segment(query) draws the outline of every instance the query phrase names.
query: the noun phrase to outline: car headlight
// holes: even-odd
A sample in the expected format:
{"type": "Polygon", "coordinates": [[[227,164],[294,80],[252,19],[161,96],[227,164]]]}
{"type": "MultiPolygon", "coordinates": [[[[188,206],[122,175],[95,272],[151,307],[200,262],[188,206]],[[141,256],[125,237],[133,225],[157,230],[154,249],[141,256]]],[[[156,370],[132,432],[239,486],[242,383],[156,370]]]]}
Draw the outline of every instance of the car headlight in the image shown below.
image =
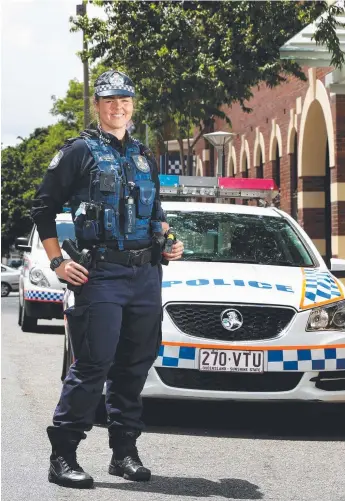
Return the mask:
{"type": "Polygon", "coordinates": [[[41,269],[34,267],[30,269],[29,276],[30,282],[35,285],[37,285],[43,287],[50,287],[50,284],[41,269]]]}
{"type": "Polygon", "coordinates": [[[313,309],[310,313],[306,328],[307,331],[313,331],[336,330],[345,331],[345,301],[340,301],[332,305],[313,309]]]}

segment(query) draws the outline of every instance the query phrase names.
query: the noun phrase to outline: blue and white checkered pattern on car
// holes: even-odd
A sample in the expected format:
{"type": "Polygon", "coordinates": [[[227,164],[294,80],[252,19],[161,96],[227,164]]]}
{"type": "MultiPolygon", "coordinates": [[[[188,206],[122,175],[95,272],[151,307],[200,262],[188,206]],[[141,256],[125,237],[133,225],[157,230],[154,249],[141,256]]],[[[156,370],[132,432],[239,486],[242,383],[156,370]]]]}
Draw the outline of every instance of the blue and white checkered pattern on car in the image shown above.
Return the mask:
{"type": "Polygon", "coordinates": [[[194,347],[180,346],[173,346],[161,345],[159,351],[155,364],[157,366],[184,368],[194,369],[195,367],[196,351],[198,350],[194,347]]]}
{"type": "MultiPolygon", "coordinates": [[[[331,347],[326,347],[309,349],[304,347],[299,349],[283,349],[265,350],[266,370],[270,372],[295,371],[305,372],[314,371],[320,371],[345,370],[345,347],[331,347]]],[[[164,367],[192,369],[197,368],[197,356],[200,348],[185,346],[173,346],[161,345],[158,356],[155,362],[155,366],[164,367]]]]}
{"type": "Polygon", "coordinates": [[[327,272],[321,272],[317,270],[305,268],[304,271],[305,276],[304,297],[302,297],[301,306],[302,309],[314,306],[320,303],[327,303],[335,300],[341,298],[342,294],[340,289],[336,281],[332,275],[326,271],[327,272]]]}
{"type": "Polygon", "coordinates": [[[305,348],[286,350],[269,350],[267,355],[268,361],[268,371],[299,371],[303,372],[312,371],[335,370],[345,370],[345,348],[334,348],[330,347],[326,348],[309,349],[305,348]]]}
{"type": "Polygon", "coordinates": [[[65,292],[47,291],[29,290],[25,290],[24,293],[24,298],[27,300],[34,301],[55,302],[61,302],[62,304],[64,293],[65,292]]]}

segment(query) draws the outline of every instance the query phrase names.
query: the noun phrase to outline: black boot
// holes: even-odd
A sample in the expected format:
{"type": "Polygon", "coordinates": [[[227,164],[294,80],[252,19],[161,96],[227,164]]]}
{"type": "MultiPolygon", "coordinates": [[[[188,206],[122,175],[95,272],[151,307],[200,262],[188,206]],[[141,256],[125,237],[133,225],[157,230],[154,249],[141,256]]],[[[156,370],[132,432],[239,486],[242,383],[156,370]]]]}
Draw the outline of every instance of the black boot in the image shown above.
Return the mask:
{"type": "Polygon", "coordinates": [[[136,445],[136,440],[140,435],[140,431],[122,431],[116,433],[114,443],[112,440],[113,448],[113,453],[109,468],[109,474],[122,477],[128,480],[139,481],[148,481],[151,477],[151,472],[148,468],[144,467],[139,457],[136,445]]]}
{"type": "Polygon", "coordinates": [[[60,448],[57,450],[53,450],[52,454],[50,457],[50,467],[48,477],[49,482],[55,483],[62,486],[74,488],[85,489],[93,487],[93,478],[81,468],[77,461],[76,454],[76,448],[70,447],[65,447],[64,449],[60,448]]]}

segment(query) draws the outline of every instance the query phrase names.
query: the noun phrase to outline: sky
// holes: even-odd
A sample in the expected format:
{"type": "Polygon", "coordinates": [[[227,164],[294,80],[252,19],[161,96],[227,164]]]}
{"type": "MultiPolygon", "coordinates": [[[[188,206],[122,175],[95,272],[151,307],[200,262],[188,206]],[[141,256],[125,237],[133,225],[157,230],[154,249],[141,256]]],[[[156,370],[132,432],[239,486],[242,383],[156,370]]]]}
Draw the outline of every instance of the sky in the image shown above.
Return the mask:
{"type": "MultiPolygon", "coordinates": [[[[76,14],[76,5],[83,2],[79,0],[2,0],[1,5],[2,28],[1,33],[1,136],[2,148],[19,143],[18,136],[26,138],[38,127],[46,126],[58,120],[49,113],[52,107],[51,96],[64,97],[70,80],[76,78],[82,82],[83,70],[82,64],[76,53],[82,49],[82,32],[70,33],[69,17],[76,14]]],[[[88,15],[104,14],[101,9],[88,5],[88,15]]]]}

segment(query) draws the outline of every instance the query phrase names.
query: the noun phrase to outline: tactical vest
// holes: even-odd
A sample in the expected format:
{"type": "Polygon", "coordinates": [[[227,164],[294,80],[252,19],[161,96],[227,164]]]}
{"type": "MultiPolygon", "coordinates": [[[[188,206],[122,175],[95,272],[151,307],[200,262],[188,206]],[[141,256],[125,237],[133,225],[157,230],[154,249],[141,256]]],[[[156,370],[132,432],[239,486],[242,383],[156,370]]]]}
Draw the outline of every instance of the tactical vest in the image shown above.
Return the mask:
{"type": "Polygon", "coordinates": [[[149,240],[154,232],[161,233],[162,227],[155,201],[156,189],[152,178],[150,165],[146,157],[141,154],[140,143],[132,138],[126,148],[124,157],[116,150],[99,139],[83,136],[85,141],[96,162],[96,169],[92,170],[88,193],[77,193],[71,201],[76,235],[78,240],[90,241],[94,244],[117,240],[119,249],[124,249],[124,241],[135,240],[149,240]]]}

